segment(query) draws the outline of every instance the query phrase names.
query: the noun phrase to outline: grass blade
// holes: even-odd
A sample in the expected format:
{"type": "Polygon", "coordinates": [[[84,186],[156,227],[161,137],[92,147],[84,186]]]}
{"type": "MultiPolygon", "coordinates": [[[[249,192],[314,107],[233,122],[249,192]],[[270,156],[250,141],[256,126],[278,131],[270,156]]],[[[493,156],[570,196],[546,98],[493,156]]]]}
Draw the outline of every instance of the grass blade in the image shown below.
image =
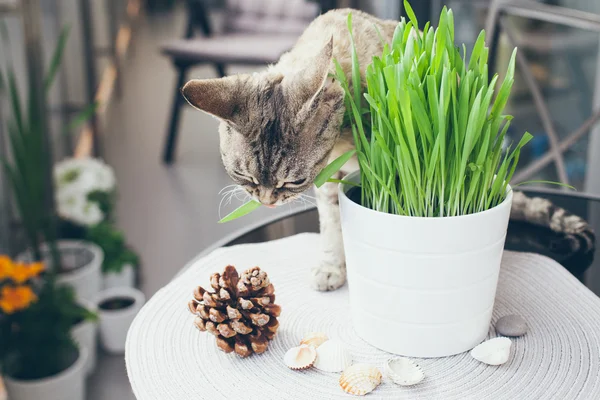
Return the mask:
{"type": "Polygon", "coordinates": [[[262,206],[262,204],[254,200],[251,200],[236,209],[220,220],[219,223],[225,223],[239,218],[248,214],[262,206]]]}
{"type": "Polygon", "coordinates": [[[342,168],[347,161],[349,161],[356,152],[356,150],[350,150],[337,158],[325,167],[317,176],[314,181],[314,185],[318,188],[328,181],[332,176],[342,168]]]}

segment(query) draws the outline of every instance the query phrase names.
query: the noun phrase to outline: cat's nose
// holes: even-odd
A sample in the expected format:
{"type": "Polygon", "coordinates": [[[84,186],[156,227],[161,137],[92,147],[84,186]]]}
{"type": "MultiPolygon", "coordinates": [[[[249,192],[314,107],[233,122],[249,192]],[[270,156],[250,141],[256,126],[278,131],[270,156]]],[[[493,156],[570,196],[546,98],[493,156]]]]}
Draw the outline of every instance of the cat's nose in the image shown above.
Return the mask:
{"type": "Polygon", "coordinates": [[[276,189],[270,188],[263,188],[259,189],[259,201],[264,205],[268,207],[275,207],[275,202],[276,204],[277,200],[276,196],[274,196],[274,193],[276,189]]]}

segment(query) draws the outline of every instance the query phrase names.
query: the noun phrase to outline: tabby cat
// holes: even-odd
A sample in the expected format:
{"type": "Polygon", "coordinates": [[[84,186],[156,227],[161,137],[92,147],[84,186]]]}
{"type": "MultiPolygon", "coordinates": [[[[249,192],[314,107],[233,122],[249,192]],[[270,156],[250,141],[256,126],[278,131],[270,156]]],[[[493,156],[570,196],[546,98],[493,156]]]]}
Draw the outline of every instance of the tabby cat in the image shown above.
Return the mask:
{"type": "MultiPolygon", "coordinates": [[[[281,57],[279,62],[261,73],[245,74],[218,79],[190,80],[181,91],[191,105],[218,118],[221,122],[219,127],[221,155],[227,173],[256,200],[268,206],[277,206],[293,200],[310,188],[315,177],[327,163],[354,146],[350,130],[342,125],[344,110],[344,93],[341,87],[331,76],[334,70],[333,58],[337,60],[348,77],[351,70],[351,46],[346,24],[348,12],[352,12],[354,36],[360,65],[365,68],[373,57],[382,53],[382,38],[390,42],[398,22],[389,20],[381,20],[357,10],[342,9],[331,11],[316,18],[305,31],[293,49],[281,57]]],[[[312,267],[312,284],[316,290],[335,290],[344,284],[346,273],[336,185],[328,183],[316,191],[323,248],[323,256],[320,264],[312,267]]],[[[584,221],[574,216],[565,224],[553,220],[557,210],[547,207],[540,212],[529,210],[527,198],[521,194],[515,197],[513,211],[515,215],[553,228],[557,226],[570,233],[579,234],[590,228],[584,221]]],[[[350,160],[338,174],[338,178],[358,168],[356,160],[350,160]]]]}

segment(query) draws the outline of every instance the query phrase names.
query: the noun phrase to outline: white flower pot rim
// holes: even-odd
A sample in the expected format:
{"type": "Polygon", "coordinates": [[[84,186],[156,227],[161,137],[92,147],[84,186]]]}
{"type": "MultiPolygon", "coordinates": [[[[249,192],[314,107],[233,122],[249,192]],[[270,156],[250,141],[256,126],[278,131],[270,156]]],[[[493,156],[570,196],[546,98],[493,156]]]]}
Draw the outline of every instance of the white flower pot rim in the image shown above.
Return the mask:
{"type": "Polygon", "coordinates": [[[77,302],[80,306],[85,308],[87,310],[96,313],[98,310],[97,304],[92,301],[85,299],[78,299],[77,302]]]}
{"type": "Polygon", "coordinates": [[[101,291],[98,295],[96,302],[98,306],[98,312],[104,316],[109,318],[114,317],[121,317],[131,313],[131,311],[136,309],[136,304],[144,303],[145,297],[143,293],[138,289],[127,287],[114,287],[101,291]],[[135,301],[132,304],[125,308],[114,310],[106,310],[99,307],[99,305],[104,301],[114,297],[126,297],[131,298],[135,301]]]}
{"type": "Polygon", "coordinates": [[[60,379],[66,378],[77,373],[79,369],[81,369],[85,363],[88,355],[86,349],[78,349],[78,356],[75,362],[68,367],[62,371],[54,375],[48,377],[37,379],[30,380],[26,380],[16,379],[9,376],[5,376],[4,379],[18,385],[42,385],[55,380],[60,379]]]}
{"type": "MultiPolygon", "coordinates": [[[[503,208],[512,203],[513,191],[510,185],[507,186],[507,194],[503,202],[489,209],[479,212],[456,216],[431,217],[411,216],[402,215],[387,213],[369,208],[355,202],[347,196],[347,192],[354,187],[346,183],[339,183],[339,195],[347,199],[348,206],[364,213],[383,214],[393,218],[405,220],[437,220],[466,219],[479,218],[481,215],[498,212],[503,208]]],[[[360,170],[355,171],[350,173],[343,178],[343,180],[355,183],[360,183],[360,170]]]]}
{"type": "MultiPolygon", "coordinates": [[[[97,245],[91,242],[83,240],[67,240],[59,239],[56,243],[59,251],[70,248],[76,248],[74,247],[84,248],[90,251],[93,255],[92,260],[87,264],[72,270],[64,270],[58,271],[62,279],[68,280],[75,279],[82,275],[86,275],[90,273],[89,269],[84,267],[92,263],[101,266],[104,260],[104,254],[101,248],[97,245]]],[[[40,248],[44,251],[49,251],[49,246],[47,243],[43,243],[40,248]]]]}

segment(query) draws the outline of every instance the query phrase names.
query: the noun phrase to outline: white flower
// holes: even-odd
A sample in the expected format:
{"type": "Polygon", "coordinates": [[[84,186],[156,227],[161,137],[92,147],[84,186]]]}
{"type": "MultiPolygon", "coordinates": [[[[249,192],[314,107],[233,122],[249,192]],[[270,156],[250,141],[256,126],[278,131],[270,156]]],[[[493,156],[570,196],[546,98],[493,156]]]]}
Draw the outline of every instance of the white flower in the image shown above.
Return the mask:
{"type": "Polygon", "coordinates": [[[82,225],[89,226],[97,225],[99,223],[105,218],[97,202],[88,202],[87,203],[82,210],[82,212],[79,216],[79,220],[82,225]]]}
{"type": "Polygon", "coordinates": [[[94,160],[97,164],[94,169],[95,185],[95,190],[103,191],[108,192],[114,190],[116,185],[116,179],[114,174],[114,170],[110,166],[99,160],[94,160]]]}
{"type": "Polygon", "coordinates": [[[54,176],[58,214],[62,218],[83,226],[95,225],[103,220],[105,216],[97,203],[88,201],[89,194],[96,191],[105,192],[114,191],[116,182],[114,172],[112,168],[99,159],[87,158],[80,159],[68,158],[56,164],[54,168],[54,176]]]}
{"type": "Polygon", "coordinates": [[[115,189],[116,182],[113,169],[102,161],[98,159],[88,158],[77,159],[73,158],[68,158],[56,164],[54,168],[54,178],[56,185],[57,191],[65,190],[72,191],[79,191],[87,193],[95,191],[109,192],[115,189]]]}
{"type": "Polygon", "coordinates": [[[98,224],[104,219],[104,215],[96,202],[87,201],[87,195],[80,192],[73,191],[71,192],[62,192],[57,198],[57,207],[59,216],[76,224],[84,226],[92,226],[98,224]]]}
{"type": "Polygon", "coordinates": [[[54,168],[54,178],[55,182],[57,210],[60,217],[82,226],[92,226],[102,221],[105,217],[97,202],[88,201],[89,194],[96,191],[109,192],[115,189],[115,177],[112,168],[99,159],[88,158],[80,159],[70,158],[57,163],[54,168]]]}

